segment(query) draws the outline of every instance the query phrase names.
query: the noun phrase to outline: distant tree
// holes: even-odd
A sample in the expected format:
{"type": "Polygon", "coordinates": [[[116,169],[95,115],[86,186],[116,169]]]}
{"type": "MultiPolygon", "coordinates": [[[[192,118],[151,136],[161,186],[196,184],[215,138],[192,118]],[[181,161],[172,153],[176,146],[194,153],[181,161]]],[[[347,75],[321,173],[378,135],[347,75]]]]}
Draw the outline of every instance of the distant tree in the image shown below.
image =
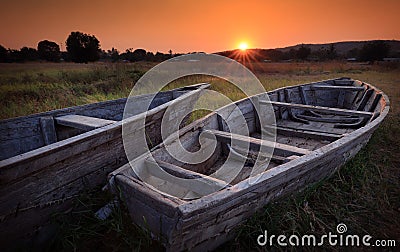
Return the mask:
{"type": "Polygon", "coordinates": [[[71,60],[68,52],[64,51],[62,51],[61,54],[61,58],[63,61],[70,62],[71,60]]]}
{"type": "Polygon", "coordinates": [[[154,53],[150,52],[147,52],[146,55],[146,61],[155,61],[155,57],[154,53]]]}
{"type": "Polygon", "coordinates": [[[398,51],[392,51],[391,53],[391,57],[398,58],[400,58],[400,50],[396,50],[398,51]]]}
{"type": "Polygon", "coordinates": [[[268,50],[269,52],[268,59],[272,60],[273,61],[279,61],[284,59],[284,53],[281,51],[277,49],[272,49],[268,50]]]}
{"type": "Polygon", "coordinates": [[[39,55],[37,50],[33,48],[24,47],[20,49],[20,56],[22,61],[34,61],[39,59],[39,55]]]}
{"type": "Polygon", "coordinates": [[[57,43],[51,41],[45,40],[38,42],[38,49],[37,49],[39,56],[39,58],[45,60],[54,62],[58,62],[60,59],[60,49],[57,43]]]}
{"type": "Polygon", "coordinates": [[[320,61],[328,60],[327,59],[327,50],[323,47],[317,50],[312,52],[311,55],[313,56],[310,56],[316,58],[320,61]]]}
{"type": "Polygon", "coordinates": [[[127,50],[124,52],[119,54],[119,59],[124,61],[128,61],[129,60],[128,57],[128,50],[127,50]]]}
{"type": "Polygon", "coordinates": [[[299,51],[295,50],[297,49],[291,48],[286,54],[284,58],[287,60],[297,58],[297,52],[299,51]]]}
{"type": "Polygon", "coordinates": [[[0,62],[5,63],[3,62],[8,62],[9,60],[8,50],[6,48],[1,45],[0,46],[0,62]]]}
{"type": "Polygon", "coordinates": [[[119,53],[117,49],[113,48],[111,49],[113,50],[109,50],[109,54],[112,61],[113,62],[114,62],[118,61],[119,57],[119,53]]]}
{"type": "Polygon", "coordinates": [[[338,58],[339,56],[337,52],[334,44],[330,44],[328,48],[325,48],[324,46],[317,50],[311,52],[311,57],[316,59],[320,61],[333,60],[338,58]]]}
{"type": "Polygon", "coordinates": [[[326,51],[326,58],[330,60],[336,59],[338,56],[334,43],[333,45],[332,43],[326,51]]]}
{"type": "Polygon", "coordinates": [[[296,54],[296,58],[302,60],[306,60],[311,53],[311,49],[310,48],[305,46],[306,45],[301,45],[301,47],[297,50],[296,54]]]}
{"type": "Polygon", "coordinates": [[[147,52],[143,49],[135,49],[137,50],[133,51],[133,61],[142,61],[146,59],[146,54],[147,52]]]}
{"type": "Polygon", "coordinates": [[[355,59],[359,58],[360,50],[357,48],[353,48],[351,49],[346,53],[346,57],[349,58],[357,58],[355,59]]]}
{"type": "Polygon", "coordinates": [[[149,52],[145,52],[147,51],[143,49],[139,49],[133,50],[133,48],[130,48],[126,50],[124,54],[123,52],[120,56],[121,59],[126,60],[133,62],[140,61],[146,61],[144,60],[151,61],[158,61],[153,53],[149,52]]]}
{"type": "Polygon", "coordinates": [[[365,43],[360,52],[360,60],[373,62],[379,60],[381,60],[388,55],[390,48],[390,47],[386,42],[382,41],[372,41],[374,42],[365,43]]]}
{"type": "Polygon", "coordinates": [[[169,58],[169,55],[163,54],[165,53],[157,52],[156,52],[155,56],[155,60],[161,62],[159,61],[163,61],[169,58]]]}
{"type": "Polygon", "coordinates": [[[21,57],[20,52],[19,50],[12,49],[8,49],[8,62],[22,62],[22,61],[21,57]]]}
{"type": "Polygon", "coordinates": [[[100,45],[99,41],[95,36],[78,32],[72,32],[67,39],[66,44],[66,48],[72,61],[79,63],[84,63],[96,61],[100,58],[100,45]]]}

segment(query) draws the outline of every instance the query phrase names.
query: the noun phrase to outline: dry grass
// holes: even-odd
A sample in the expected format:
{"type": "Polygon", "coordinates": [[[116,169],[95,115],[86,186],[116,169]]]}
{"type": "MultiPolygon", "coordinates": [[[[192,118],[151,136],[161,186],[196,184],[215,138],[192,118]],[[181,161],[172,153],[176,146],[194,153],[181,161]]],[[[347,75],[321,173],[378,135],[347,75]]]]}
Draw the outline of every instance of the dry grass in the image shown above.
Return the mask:
{"type": "MultiPolygon", "coordinates": [[[[400,69],[394,65],[362,65],[337,62],[330,63],[265,63],[248,65],[256,74],[267,90],[285,86],[344,76],[355,78],[372,84],[383,90],[389,96],[391,103],[390,113],[384,122],[373,136],[369,144],[352,160],[343,167],[333,176],[297,194],[268,205],[247,222],[237,229],[237,238],[218,249],[224,251],[259,250],[256,239],[265,229],[272,234],[325,234],[330,231],[335,231],[337,223],[344,222],[352,234],[369,234],[375,238],[386,239],[397,239],[398,247],[400,243],[400,160],[400,102],[400,69]]],[[[63,107],[127,96],[133,84],[153,64],[87,64],[8,64],[0,66],[0,101],[2,118],[17,116],[63,107]]],[[[61,227],[58,237],[49,247],[59,250],[133,250],[141,249],[151,250],[160,248],[149,240],[149,234],[131,225],[124,209],[116,212],[110,220],[103,222],[94,219],[93,212],[108,199],[101,192],[86,198],[85,194],[78,204],[80,212],[56,218],[55,223],[61,227]]],[[[220,79],[206,76],[196,76],[178,80],[169,86],[172,87],[206,81],[212,83],[212,89],[222,93],[234,100],[244,97],[241,92],[220,79]]],[[[201,117],[205,113],[197,113],[195,117],[201,117]]],[[[324,249],[335,250],[338,248],[328,247],[324,249]]],[[[282,250],[281,246],[273,249],[282,250]]]]}
{"type": "Polygon", "coordinates": [[[104,64],[100,63],[84,64],[62,63],[63,64],[51,63],[29,63],[27,64],[0,64],[0,102],[1,110],[0,119],[26,115],[55,109],[119,98],[128,96],[130,91],[134,84],[154,63],[136,64],[104,64]]]}

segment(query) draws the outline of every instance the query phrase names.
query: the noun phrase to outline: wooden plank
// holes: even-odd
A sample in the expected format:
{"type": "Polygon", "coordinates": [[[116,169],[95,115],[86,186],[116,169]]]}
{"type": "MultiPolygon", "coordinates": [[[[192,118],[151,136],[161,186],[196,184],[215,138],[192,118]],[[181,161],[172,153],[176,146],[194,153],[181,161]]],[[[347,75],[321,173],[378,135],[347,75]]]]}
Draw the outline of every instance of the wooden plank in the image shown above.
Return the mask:
{"type": "Polygon", "coordinates": [[[86,116],[78,115],[64,115],[66,116],[56,117],[55,119],[56,123],[62,125],[66,126],[80,129],[85,130],[91,130],[105,126],[117,122],[115,121],[98,118],[86,116]]]}
{"type": "Polygon", "coordinates": [[[47,117],[41,117],[40,120],[40,124],[42,135],[45,145],[48,145],[57,142],[56,130],[55,129],[53,117],[49,116],[45,116],[47,117]]]}
{"type": "Polygon", "coordinates": [[[299,86],[298,89],[299,87],[299,92],[302,102],[302,103],[307,105],[308,103],[306,94],[303,86],[299,86]]]}
{"type": "MultiPolygon", "coordinates": [[[[229,148],[233,153],[232,152],[232,157],[233,159],[237,159],[240,161],[244,160],[243,159],[248,160],[248,157],[249,156],[252,157],[260,157],[264,159],[270,159],[270,160],[280,164],[288,162],[300,156],[294,155],[286,157],[275,155],[270,156],[270,155],[265,156],[262,152],[260,153],[253,150],[247,150],[249,151],[238,149],[234,150],[230,145],[229,148]],[[247,152],[248,156],[247,156],[243,153],[240,152],[242,151],[246,153],[247,152]]],[[[252,160],[255,161],[255,158],[252,160]]]]}
{"type": "MultiPolygon", "coordinates": [[[[294,114],[291,108],[289,108],[287,109],[289,117],[291,120],[303,123],[308,124],[308,121],[298,118],[295,113],[294,114]]],[[[285,100],[289,103],[291,103],[292,102],[291,97],[289,91],[289,89],[284,89],[284,94],[285,100]]],[[[267,103],[263,103],[262,100],[260,100],[260,104],[268,104],[268,101],[267,103]]],[[[280,108],[279,106],[278,109],[280,108]]]]}
{"type": "Polygon", "coordinates": [[[275,106],[287,107],[292,108],[300,109],[317,111],[320,112],[331,113],[339,115],[351,115],[365,117],[370,118],[373,114],[374,113],[364,111],[360,111],[343,109],[326,107],[309,105],[300,104],[288,103],[280,102],[268,101],[260,100],[261,105],[262,104],[271,104],[275,106]]]}
{"type": "Polygon", "coordinates": [[[146,158],[145,163],[147,168],[147,172],[154,176],[161,178],[165,180],[171,180],[167,182],[169,182],[181,186],[190,190],[200,195],[206,195],[219,190],[229,185],[225,182],[215,178],[191,171],[185,169],[175,165],[158,160],[157,162],[146,158]],[[173,176],[166,176],[160,169],[160,167],[172,175],[173,176]]]}
{"type": "Polygon", "coordinates": [[[291,137],[289,136],[308,138],[312,139],[321,140],[334,141],[342,137],[342,135],[338,134],[330,133],[326,133],[314,131],[297,129],[294,129],[276,126],[277,134],[278,134],[291,137]]]}
{"type": "MultiPolygon", "coordinates": [[[[132,177],[128,176],[124,173],[118,173],[113,175],[115,186],[114,184],[113,190],[117,190],[114,192],[122,193],[123,198],[135,198],[155,210],[158,214],[154,215],[155,219],[158,219],[157,216],[164,215],[170,218],[174,218],[176,215],[176,208],[181,204],[185,203],[185,201],[162,194],[154,190],[145,183],[139,180],[132,177]]],[[[127,207],[135,207],[134,214],[136,209],[134,204],[130,205],[128,201],[127,207]]],[[[127,163],[128,169],[131,169],[127,163]]]]}
{"type": "Polygon", "coordinates": [[[182,95],[187,93],[187,91],[183,90],[177,90],[173,91],[172,95],[172,99],[175,99],[181,96],[182,95]]]}
{"type": "Polygon", "coordinates": [[[362,97],[359,105],[357,109],[357,110],[361,111],[362,109],[363,111],[368,101],[371,97],[373,95],[374,91],[373,89],[369,89],[365,91],[362,97]]]}
{"type": "MultiPolygon", "coordinates": [[[[301,99],[301,103],[307,105],[312,105],[312,103],[310,103],[307,99],[306,93],[304,89],[304,86],[299,86],[299,91],[301,99]]],[[[321,117],[321,115],[313,111],[309,111],[307,112],[317,117],[321,117]]],[[[281,109],[281,107],[278,108],[281,109]]],[[[315,96],[315,91],[314,94],[315,96]]],[[[280,101],[279,99],[278,101],[280,101]]]]}
{"type": "Polygon", "coordinates": [[[349,86],[353,85],[354,81],[353,80],[348,78],[349,79],[344,78],[342,79],[334,79],[333,81],[334,85],[341,86],[349,86]]]}
{"type": "Polygon", "coordinates": [[[340,90],[339,92],[338,99],[337,107],[339,108],[343,108],[343,105],[345,100],[346,92],[344,90],[340,90]]]}
{"type": "Polygon", "coordinates": [[[288,120],[281,120],[279,121],[278,121],[276,126],[279,127],[287,128],[297,130],[302,130],[320,133],[324,133],[337,135],[340,136],[344,134],[349,133],[349,131],[344,129],[340,129],[334,128],[334,125],[321,122],[310,121],[310,124],[304,124],[288,120]]]}
{"type": "Polygon", "coordinates": [[[128,163],[111,174],[111,178],[115,184],[112,189],[117,191],[114,192],[118,192],[121,187],[124,197],[136,197],[148,205],[152,207],[158,212],[166,215],[172,217],[176,215],[176,207],[186,202],[183,200],[163,194],[161,194],[150,187],[144,182],[133,177],[129,175],[127,171],[132,169],[128,163]]]}
{"type": "Polygon", "coordinates": [[[49,145],[15,157],[0,161],[0,173],[1,177],[0,184],[4,185],[14,180],[17,180],[41,171],[44,168],[67,159],[74,159],[74,156],[79,156],[84,151],[93,149],[100,145],[111,141],[116,138],[121,138],[121,122],[114,127],[107,129],[104,128],[96,129],[96,132],[89,132],[49,145]]]}
{"type": "MultiPolygon", "coordinates": [[[[105,117],[111,120],[121,120],[127,98],[123,98],[121,99],[108,101],[66,108],[25,116],[1,120],[0,125],[0,149],[2,148],[7,149],[7,152],[0,152],[0,158],[1,160],[13,157],[26,152],[45,146],[40,127],[40,118],[49,116],[56,117],[71,114],[77,114],[98,117],[105,117]]],[[[59,137],[57,140],[60,141],[59,137]]]]}
{"type": "Polygon", "coordinates": [[[340,118],[336,117],[319,117],[304,115],[298,115],[298,117],[306,120],[319,122],[334,123],[354,123],[360,120],[360,118],[344,117],[340,118]]]}
{"type": "MultiPolygon", "coordinates": [[[[151,165],[157,165],[172,175],[182,178],[189,179],[195,179],[207,177],[206,175],[186,169],[170,163],[160,160],[156,160],[156,161],[149,158],[147,158],[146,160],[145,158],[145,163],[151,165]]],[[[215,180],[214,182],[218,184],[219,183],[225,184],[224,183],[224,182],[210,177],[211,180],[215,180]]]]}
{"type": "Polygon", "coordinates": [[[349,91],[362,91],[366,88],[358,86],[341,86],[323,85],[311,85],[310,88],[314,90],[320,89],[321,90],[332,90],[349,91]]]}
{"type": "Polygon", "coordinates": [[[123,164],[125,154],[123,150],[122,140],[116,139],[112,143],[110,142],[86,151],[81,151],[80,155],[75,155],[71,158],[54,164],[50,166],[45,166],[42,170],[35,174],[25,177],[19,177],[16,181],[0,187],[0,214],[8,213],[12,208],[23,208],[38,204],[42,204],[57,199],[70,196],[81,190],[90,189],[106,181],[106,174],[123,164]],[[103,178],[95,179],[89,175],[92,171],[100,169],[104,170],[103,178]],[[77,180],[82,182],[75,185],[71,189],[67,186],[77,180]],[[89,178],[87,182],[81,179],[85,177],[89,178]],[[65,190],[57,190],[64,187],[65,190]],[[55,194],[56,190],[60,194],[55,194]]]}
{"type": "Polygon", "coordinates": [[[374,111],[376,108],[378,104],[382,97],[382,96],[383,95],[378,93],[374,98],[374,99],[369,109],[369,112],[374,112],[374,111]]]}
{"type": "Polygon", "coordinates": [[[225,142],[229,143],[232,140],[239,145],[244,145],[244,146],[248,145],[250,149],[257,149],[261,146],[270,147],[274,147],[275,145],[275,149],[285,153],[284,156],[299,155],[304,155],[310,153],[310,151],[305,149],[300,148],[284,144],[276,143],[269,141],[250,137],[221,131],[215,130],[205,130],[201,133],[206,137],[211,139],[215,136],[218,141],[225,142]]]}
{"type": "MultiPolygon", "coordinates": [[[[281,94],[283,93],[279,91],[277,92],[278,100],[279,102],[283,101],[283,96],[285,95],[281,94]]],[[[282,107],[279,107],[278,110],[278,114],[280,119],[283,119],[283,112],[282,107]]]]}

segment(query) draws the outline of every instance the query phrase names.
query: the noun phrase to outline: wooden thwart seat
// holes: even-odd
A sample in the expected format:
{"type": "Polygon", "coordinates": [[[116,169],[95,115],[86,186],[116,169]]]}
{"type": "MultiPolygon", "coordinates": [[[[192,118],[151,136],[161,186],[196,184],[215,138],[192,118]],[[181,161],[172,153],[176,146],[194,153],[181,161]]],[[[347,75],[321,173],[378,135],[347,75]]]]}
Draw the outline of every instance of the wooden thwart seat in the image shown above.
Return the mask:
{"type": "Polygon", "coordinates": [[[238,144],[248,145],[250,149],[257,149],[261,146],[270,147],[270,148],[275,147],[274,152],[277,155],[286,157],[294,155],[304,155],[310,153],[310,151],[306,149],[299,148],[297,147],[279,143],[275,143],[270,141],[265,140],[236,134],[217,130],[203,130],[202,133],[205,137],[213,139],[214,135],[218,141],[229,143],[232,139],[238,144]]]}
{"type": "Polygon", "coordinates": [[[292,136],[296,137],[300,137],[313,139],[320,140],[334,141],[342,137],[342,134],[331,133],[316,131],[300,129],[295,129],[287,127],[282,127],[276,126],[276,133],[282,135],[292,137],[292,136]]]}
{"type": "Polygon", "coordinates": [[[326,107],[309,105],[299,104],[280,102],[272,101],[260,100],[259,103],[262,104],[270,104],[274,106],[283,107],[285,107],[297,109],[301,109],[315,111],[321,112],[330,113],[338,115],[350,115],[369,118],[374,114],[371,112],[364,111],[350,110],[345,109],[335,108],[326,107]]]}
{"type": "MultiPolygon", "coordinates": [[[[333,80],[334,85],[341,86],[349,86],[354,84],[354,81],[350,79],[337,79],[333,80]]],[[[324,81],[324,83],[328,83],[326,82],[324,81]]]]}
{"type": "Polygon", "coordinates": [[[85,116],[79,115],[66,115],[64,116],[56,117],[55,120],[57,124],[61,125],[75,128],[83,130],[91,130],[105,126],[116,122],[117,121],[103,119],[99,118],[85,116]]]}
{"type": "Polygon", "coordinates": [[[361,91],[365,90],[365,87],[357,86],[341,86],[323,85],[311,85],[311,89],[316,90],[316,89],[329,90],[349,91],[361,91]]]}
{"type": "Polygon", "coordinates": [[[320,117],[304,115],[296,115],[300,118],[310,121],[322,122],[331,123],[353,123],[358,122],[360,118],[359,118],[353,117],[355,118],[349,117],[340,117],[338,118],[334,117],[328,118],[330,117],[320,117]]]}
{"type": "Polygon", "coordinates": [[[169,163],[163,161],[150,159],[146,159],[145,161],[147,169],[147,172],[153,176],[167,180],[171,183],[178,185],[182,187],[190,190],[200,195],[205,195],[221,189],[227,187],[232,186],[221,180],[195,172],[191,171],[169,163]],[[173,176],[166,177],[165,175],[160,169],[160,167],[167,172],[173,176]]]}
{"type": "MultiPolygon", "coordinates": [[[[258,153],[258,152],[251,150],[247,150],[249,151],[244,151],[251,156],[258,157],[262,159],[260,160],[265,160],[270,158],[270,160],[280,164],[288,162],[295,159],[299,157],[298,155],[293,155],[286,157],[276,155],[268,156],[263,155],[263,153],[258,153]]],[[[232,158],[235,159],[239,159],[239,161],[243,161],[244,159],[248,160],[244,153],[241,153],[241,150],[236,150],[232,148],[228,143],[228,149],[233,152],[232,158]]],[[[252,162],[254,162],[257,160],[253,159],[252,162]]]]}

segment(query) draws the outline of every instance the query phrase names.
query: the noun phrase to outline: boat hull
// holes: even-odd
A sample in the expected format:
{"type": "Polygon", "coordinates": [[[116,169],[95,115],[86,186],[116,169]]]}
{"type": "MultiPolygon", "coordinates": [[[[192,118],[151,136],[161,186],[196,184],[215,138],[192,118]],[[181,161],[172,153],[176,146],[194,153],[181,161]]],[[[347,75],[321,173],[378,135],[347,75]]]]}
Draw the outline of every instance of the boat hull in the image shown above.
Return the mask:
{"type": "MultiPolygon", "coordinates": [[[[145,128],[150,133],[151,143],[156,144],[161,141],[160,128],[160,119],[167,108],[173,103],[178,103],[196,98],[203,89],[208,87],[208,84],[201,84],[159,93],[153,101],[149,111],[137,114],[122,121],[117,121],[109,125],[85,132],[74,136],[0,161],[0,214],[1,218],[0,227],[1,232],[0,237],[1,244],[25,237],[30,237],[43,225],[48,221],[52,213],[58,213],[69,208],[72,199],[78,196],[83,192],[90,191],[107,183],[107,174],[119,167],[127,162],[122,137],[122,123],[131,123],[147,118],[145,128]]],[[[55,118],[69,114],[78,114],[95,116],[106,111],[114,111],[110,119],[122,120],[123,116],[123,106],[127,99],[118,100],[101,103],[99,107],[94,104],[43,113],[36,115],[4,121],[5,128],[9,128],[12,123],[22,124],[26,118],[30,124],[38,121],[45,116],[51,116],[55,118]],[[118,105],[116,109],[111,107],[118,105]],[[104,105],[113,105],[108,107],[104,105]]],[[[153,95],[138,96],[138,101],[147,100],[153,95]]],[[[134,143],[138,146],[147,145],[147,142],[138,142],[140,138],[134,143]]],[[[139,112],[144,108],[138,108],[139,112]]]]}
{"type": "MultiPolygon", "coordinates": [[[[374,90],[371,100],[367,102],[369,112],[362,110],[346,110],[338,108],[332,108],[335,113],[352,113],[357,115],[373,117],[365,125],[355,129],[342,129],[343,134],[331,134],[327,132],[315,131],[311,132],[310,124],[305,125],[307,130],[281,129],[282,133],[301,134],[305,139],[316,138],[329,139],[329,143],[311,150],[305,154],[272,167],[252,178],[257,183],[252,183],[247,179],[242,180],[223,189],[196,199],[188,200],[163,193],[144,182],[132,170],[131,166],[143,166],[148,157],[142,157],[137,160],[123,166],[110,174],[110,184],[118,188],[134,222],[156,234],[168,250],[172,251],[193,250],[212,250],[228,240],[235,235],[235,228],[268,203],[279,198],[303,189],[311,184],[322,180],[330,176],[363,148],[389,111],[389,101],[386,95],[369,84],[365,91],[374,90]],[[380,97],[379,105],[373,103],[374,97],[380,97]]],[[[180,131],[180,140],[183,144],[191,138],[198,137],[201,128],[216,128],[222,130],[215,114],[211,114],[206,117],[194,122],[180,131]]],[[[302,88],[312,90],[312,85],[321,84],[327,85],[332,89],[337,82],[348,81],[351,85],[348,90],[362,90],[357,88],[368,84],[341,78],[317,83],[307,84],[275,90],[268,93],[270,99],[280,106],[279,95],[289,88],[292,93],[302,88]]],[[[345,101],[341,101],[340,92],[335,92],[340,97],[328,100],[333,104],[341,103],[345,107],[353,106],[345,101]]],[[[152,153],[153,158],[162,158],[164,147],[162,143],[158,149],[152,153]]],[[[249,98],[235,103],[245,112],[245,107],[250,107],[249,98]]],[[[318,107],[303,106],[303,108],[325,111],[330,109],[318,107]]],[[[276,108],[275,112],[278,119],[281,113],[289,113],[276,108]]],[[[254,128],[260,127],[254,120],[247,121],[254,128]]],[[[356,107],[365,100],[360,98],[356,107]]],[[[340,127],[333,127],[337,132],[341,131],[340,127]]],[[[203,173],[197,170],[199,177],[203,173]]],[[[298,110],[302,105],[295,105],[298,110]]],[[[347,116],[344,121],[349,121],[347,116]]],[[[353,97],[356,100],[358,94],[353,97]]]]}

